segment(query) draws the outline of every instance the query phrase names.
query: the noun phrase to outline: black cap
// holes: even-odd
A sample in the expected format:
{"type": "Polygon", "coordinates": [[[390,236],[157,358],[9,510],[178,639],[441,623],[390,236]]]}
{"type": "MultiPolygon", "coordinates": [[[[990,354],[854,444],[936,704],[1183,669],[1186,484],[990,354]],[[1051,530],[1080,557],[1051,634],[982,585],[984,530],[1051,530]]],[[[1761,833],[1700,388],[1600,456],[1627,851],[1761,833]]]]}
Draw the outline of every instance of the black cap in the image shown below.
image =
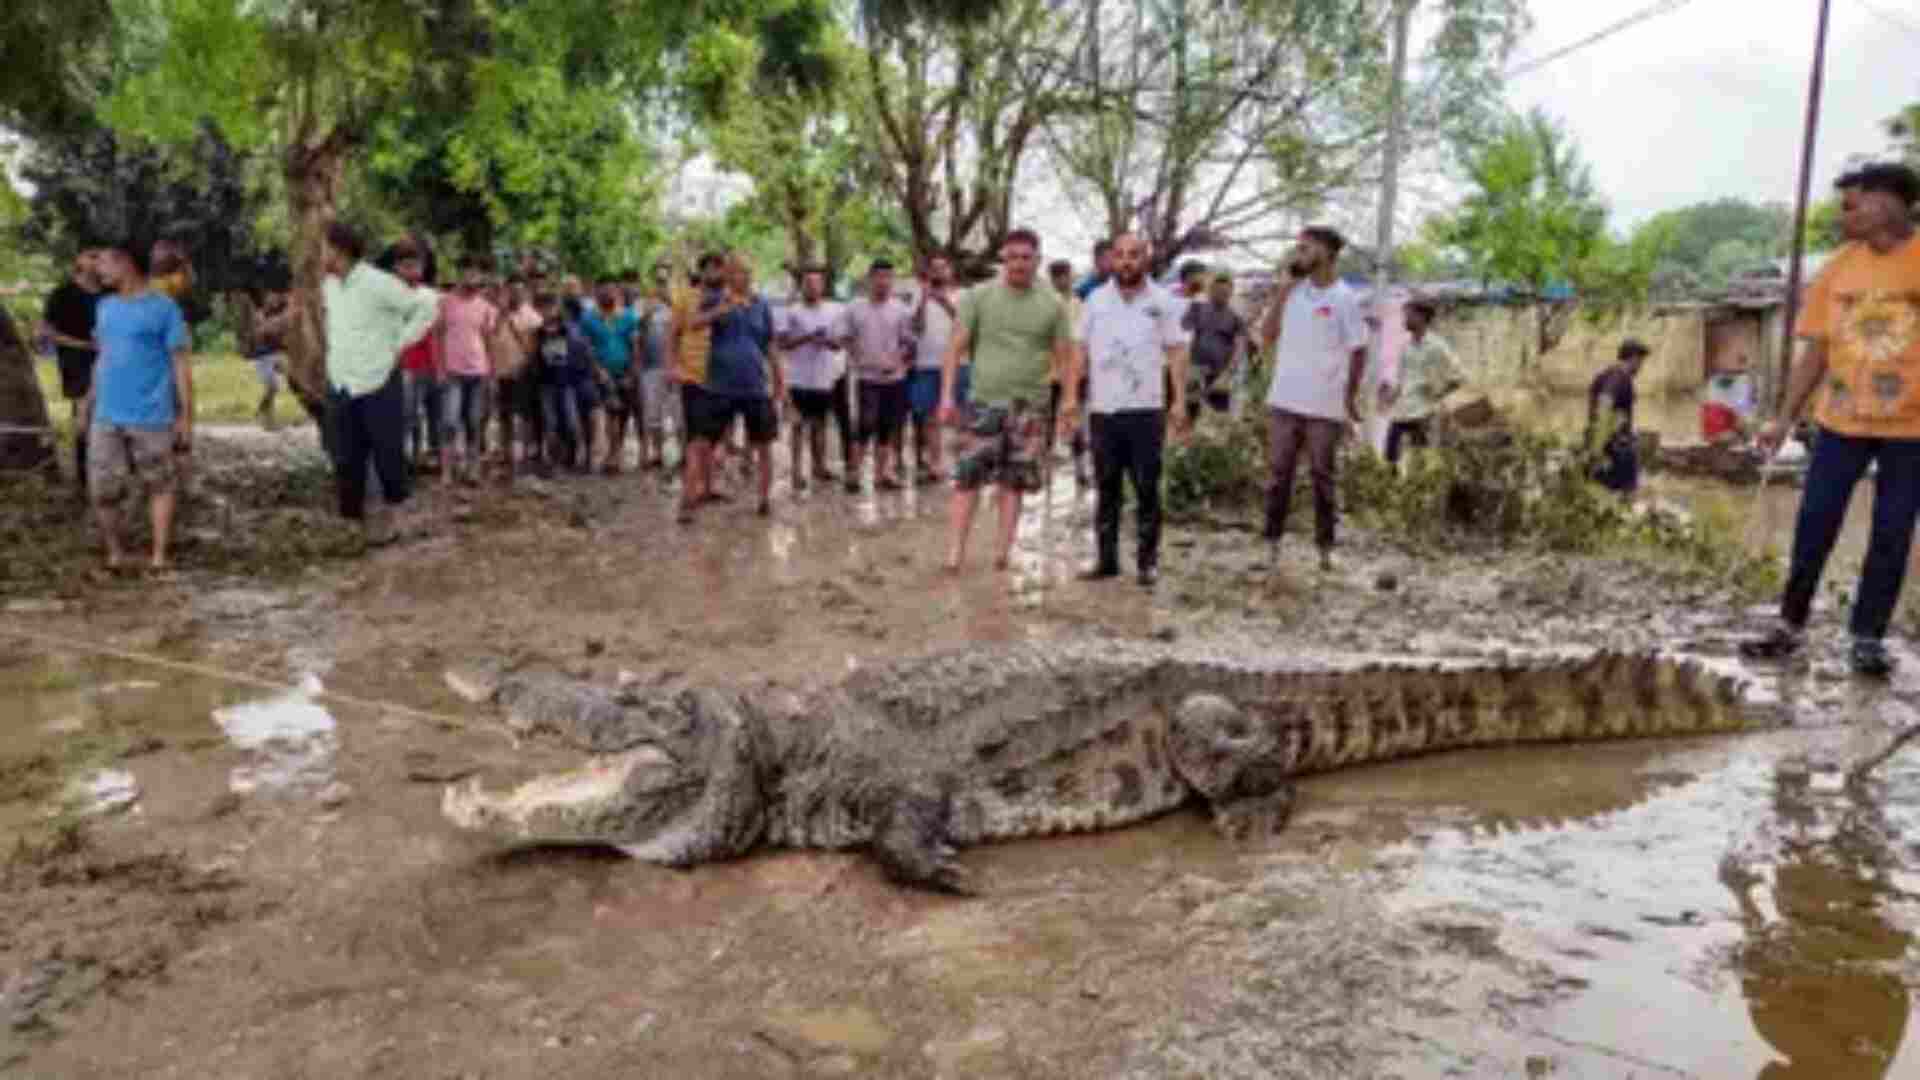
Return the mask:
{"type": "Polygon", "coordinates": [[[1652,352],[1645,343],[1635,338],[1628,338],[1619,345],[1617,357],[1623,361],[1635,356],[1647,356],[1652,352]]]}
{"type": "Polygon", "coordinates": [[[1905,164],[1894,162],[1882,162],[1864,165],[1845,173],[1835,181],[1835,188],[1841,190],[1850,189],[1869,192],[1878,192],[1892,195],[1904,205],[1911,206],[1920,201],[1920,174],[1905,164]]]}

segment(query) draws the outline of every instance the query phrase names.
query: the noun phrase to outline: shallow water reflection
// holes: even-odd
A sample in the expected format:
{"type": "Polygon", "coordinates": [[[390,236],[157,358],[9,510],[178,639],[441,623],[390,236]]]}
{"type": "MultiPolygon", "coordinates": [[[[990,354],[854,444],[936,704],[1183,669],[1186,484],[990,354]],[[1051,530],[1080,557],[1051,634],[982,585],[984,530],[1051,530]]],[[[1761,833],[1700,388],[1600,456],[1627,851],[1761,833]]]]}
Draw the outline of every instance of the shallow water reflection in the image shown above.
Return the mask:
{"type": "Polygon", "coordinates": [[[214,720],[235,747],[253,752],[254,760],[231,770],[229,788],[238,795],[263,791],[314,790],[333,781],[333,763],[338,747],[335,719],[327,709],[309,700],[304,692],[294,691],[274,698],[225,707],[213,712],[214,720]]]}

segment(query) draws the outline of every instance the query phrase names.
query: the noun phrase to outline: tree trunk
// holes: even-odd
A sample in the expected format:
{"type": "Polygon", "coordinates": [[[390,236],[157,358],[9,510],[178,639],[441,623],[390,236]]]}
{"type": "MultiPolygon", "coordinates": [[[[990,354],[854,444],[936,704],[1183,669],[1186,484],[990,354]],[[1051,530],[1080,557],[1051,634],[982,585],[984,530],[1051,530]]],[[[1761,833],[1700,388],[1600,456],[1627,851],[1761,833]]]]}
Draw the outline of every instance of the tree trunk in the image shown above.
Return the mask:
{"type": "Polygon", "coordinates": [[[36,376],[33,353],[28,341],[4,306],[0,306],[0,471],[16,471],[51,466],[54,459],[54,444],[47,405],[36,376]]]}
{"type": "Polygon", "coordinates": [[[288,385],[311,417],[318,421],[324,417],[327,395],[323,302],[321,288],[324,272],[325,233],[336,215],[336,204],[348,151],[348,139],[343,131],[336,129],[316,145],[295,145],[288,150],[284,167],[293,226],[292,263],[294,315],[286,336],[288,385]]]}

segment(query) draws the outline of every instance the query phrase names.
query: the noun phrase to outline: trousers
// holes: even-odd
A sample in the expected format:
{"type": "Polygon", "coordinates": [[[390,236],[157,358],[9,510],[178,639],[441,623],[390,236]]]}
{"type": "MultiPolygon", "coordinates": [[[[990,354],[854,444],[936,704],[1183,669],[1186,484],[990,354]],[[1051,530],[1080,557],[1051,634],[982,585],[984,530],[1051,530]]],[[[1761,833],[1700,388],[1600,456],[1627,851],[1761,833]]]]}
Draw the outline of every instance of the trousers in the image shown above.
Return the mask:
{"type": "Polygon", "coordinates": [[[1904,583],[1920,504],[1920,439],[1883,439],[1845,435],[1823,428],[1817,431],[1796,522],[1788,579],[1781,604],[1781,617],[1794,627],[1804,626],[1828,558],[1839,534],[1855,487],[1871,463],[1878,464],[1868,546],[1850,618],[1850,632],[1858,638],[1884,638],[1904,583]]]}
{"type": "Polygon", "coordinates": [[[1287,519],[1300,452],[1303,448],[1307,451],[1315,514],[1315,546],[1326,552],[1334,547],[1337,511],[1336,494],[1336,453],[1345,425],[1344,421],[1303,415],[1286,410],[1269,409],[1270,475],[1266,496],[1265,537],[1270,541],[1280,540],[1287,519]]]}
{"type": "Polygon", "coordinates": [[[1094,414],[1089,419],[1096,489],[1095,525],[1098,567],[1110,570],[1118,567],[1118,541],[1125,482],[1131,482],[1137,501],[1137,566],[1142,570],[1157,566],[1160,528],[1160,481],[1165,439],[1165,413],[1163,409],[1140,409],[1094,414]]]}
{"type": "Polygon", "coordinates": [[[356,397],[337,387],[331,391],[327,421],[331,430],[339,511],[344,518],[357,521],[364,517],[369,465],[377,473],[385,499],[391,505],[401,504],[409,497],[411,480],[405,454],[405,396],[402,373],[396,368],[379,389],[356,397]]]}

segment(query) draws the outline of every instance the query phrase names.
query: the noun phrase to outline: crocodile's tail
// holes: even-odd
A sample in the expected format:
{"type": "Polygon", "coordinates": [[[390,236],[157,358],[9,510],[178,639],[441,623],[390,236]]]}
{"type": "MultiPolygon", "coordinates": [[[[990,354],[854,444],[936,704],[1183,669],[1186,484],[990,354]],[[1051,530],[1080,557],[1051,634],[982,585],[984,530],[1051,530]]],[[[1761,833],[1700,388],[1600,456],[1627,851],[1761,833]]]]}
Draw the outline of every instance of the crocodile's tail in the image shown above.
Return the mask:
{"type": "MultiPolygon", "coordinates": [[[[1658,655],[1603,652],[1575,659],[1526,659],[1487,664],[1382,663],[1345,671],[1278,673],[1241,672],[1229,699],[1252,720],[1268,746],[1262,756],[1279,762],[1287,775],[1297,775],[1454,749],[1542,742],[1582,741],[1736,731],[1757,726],[1757,711],[1744,704],[1739,680],[1712,672],[1701,663],[1658,655]]],[[[1193,671],[1180,681],[1198,693],[1218,692],[1220,671],[1193,671]]]]}

